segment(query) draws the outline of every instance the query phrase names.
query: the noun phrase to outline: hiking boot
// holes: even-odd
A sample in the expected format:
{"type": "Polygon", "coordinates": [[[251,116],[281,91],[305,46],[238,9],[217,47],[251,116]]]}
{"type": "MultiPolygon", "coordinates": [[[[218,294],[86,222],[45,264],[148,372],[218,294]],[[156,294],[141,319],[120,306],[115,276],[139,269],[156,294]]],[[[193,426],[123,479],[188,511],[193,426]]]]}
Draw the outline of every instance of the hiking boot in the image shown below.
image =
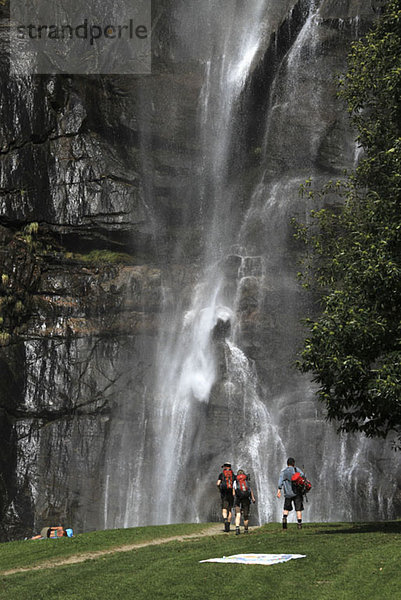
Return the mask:
{"type": "Polygon", "coordinates": [[[238,535],[240,534],[240,528],[238,527],[236,527],[236,533],[235,531],[236,535],[238,535]]]}

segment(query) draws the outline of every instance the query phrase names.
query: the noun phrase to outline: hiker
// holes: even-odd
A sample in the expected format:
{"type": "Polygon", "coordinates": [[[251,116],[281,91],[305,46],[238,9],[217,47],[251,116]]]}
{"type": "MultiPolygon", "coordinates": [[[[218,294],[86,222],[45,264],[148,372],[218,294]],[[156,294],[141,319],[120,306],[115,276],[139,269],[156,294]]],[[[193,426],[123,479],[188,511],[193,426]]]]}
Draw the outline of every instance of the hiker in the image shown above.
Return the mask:
{"type": "Polygon", "coordinates": [[[240,527],[241,513],[243,514],[244,528],[244,533],[248,533],[248,529],[250,510],[250,502],[255,503],[256,501],[252,490],[249,483],[249,479],[244,470],[240,469],[237,473],[234,483],[234,502],[236,515],[235,517],[236,535],[240,535],[240,527]]]}
{"type": "Polygon", "coordinates": [[[220,491],[221,499],[222,516],[224,523],[224,531],[229,533],[232,515],[232,510],[234,499],[233,493],[234,475],[230,463],[225,462],[222,466],[223,471],[219,474],[218,479],[216,484],[220,491]]]}
{"type": "Polygon", "coordinates": [[[69,528],[65,530],[61,525],[56,527],[46,527],[42,528],[41,533],[29,539],[34,540],[50,538],[73,537],[73,530],[69,528]]]}
{"type": "Polygon", "coordinates": [[[302,529],[302,511],[304,510],[302,493],[295,493],[292,483],[292,476],[296,473],[300,473],[301,476],[305,476],[303,472],[295,467],[295,459],[291,457],[287,461],[287,467],[282,470],[279,477],[278,486],[277,497],[281,498],[281,490],[283,487],[284,493],[284,505],[282,521],[282,526],[285,531],[287,528],[287,519],[289,512],[293,510],[293,504],[296,511],[297,519],[297,525],[298,529],[302,529]]]}

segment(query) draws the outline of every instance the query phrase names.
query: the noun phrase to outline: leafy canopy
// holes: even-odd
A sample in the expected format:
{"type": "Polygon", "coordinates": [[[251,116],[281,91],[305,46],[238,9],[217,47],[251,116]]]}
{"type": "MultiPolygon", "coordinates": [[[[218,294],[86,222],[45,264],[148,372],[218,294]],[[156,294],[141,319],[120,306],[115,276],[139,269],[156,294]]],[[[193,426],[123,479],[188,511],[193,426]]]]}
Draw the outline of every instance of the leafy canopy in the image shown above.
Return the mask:
{"type": "Polygon", "coordinates": [[[328,419],[339,421],[339,429],[346,432],[361,431],[370,437],[386,437],[392,431],[401,442],[401,0],[389,0],[383,13],[367,36],[351,46],[346,74],[340,79],[340,95],[347,104],[351,119],[358,132],[357,140],[364,153],[358,167],[342,182],[330,183],[320,192],[313,192],[308,181],[302,190],[315,200],[335,196],[337,206],[312,212],[312,223],[306,227],[299,226],[297,236],[303,238],[307,248],[302,275],[304,286],[321,293],[321,316],[316,320],[307,320],[309,331],[298,365],[301,370],[312,374],[319,387],[318,397],[326,404],[328,419]]]}

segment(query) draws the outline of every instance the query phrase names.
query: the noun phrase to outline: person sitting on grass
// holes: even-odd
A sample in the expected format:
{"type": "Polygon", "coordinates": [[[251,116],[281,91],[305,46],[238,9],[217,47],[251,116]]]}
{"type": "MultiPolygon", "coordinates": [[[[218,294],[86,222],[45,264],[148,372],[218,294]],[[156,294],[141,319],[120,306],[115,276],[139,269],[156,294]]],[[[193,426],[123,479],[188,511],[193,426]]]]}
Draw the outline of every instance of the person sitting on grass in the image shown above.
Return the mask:
{"type": "Polygon", "coordinates": [[[50,538],[71,537],[73,536],[73,530],[69,528],[70,529],[65,529],[61,526],[54,527],[46,527],[42,528],[41,533],[29,539],[34,540],[50,538]]]}

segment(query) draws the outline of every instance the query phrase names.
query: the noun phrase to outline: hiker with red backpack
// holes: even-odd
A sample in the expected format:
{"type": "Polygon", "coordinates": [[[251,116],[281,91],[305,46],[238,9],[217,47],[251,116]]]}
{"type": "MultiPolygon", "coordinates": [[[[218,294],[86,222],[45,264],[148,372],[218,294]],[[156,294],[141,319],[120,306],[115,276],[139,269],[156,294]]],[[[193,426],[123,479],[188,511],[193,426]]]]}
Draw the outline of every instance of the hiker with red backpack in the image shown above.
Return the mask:
{"type": "Polygon", "coordinates": [[[224,531],[229,533],[230,528],[234,498],[233,494],[234,476],[230,463],[226,462],[222,466],[223,471],[219,474],[216,486],[220,489],[221,499],[222,516],[224,521],[224,531]]]}
{"type": "Polygon", "coordinates": [[[278,486],[277,497],[281,498],[281,490],[283,487],[284,493],[284,507],[282,521],[282,526],[285,531],[287,528],[287,519],[289,512],[293,510],[293,504],[296,511],[297,517],[297,525],[298,529],[302,529],[302,511],[304,510],[303,501],[303,495],[311,488],[311,484],[305,477],[303,472],[295,467],[295,459],[291,457],[287,459],[287,467],[282,470],[279,477],[278,486]]]}
{"type": "Polygon", "coordinates": [[[249,483],[249,477],[246,475],[244,470],[240,469],[237,473],[234,484],[234,500],[236,515],[235,519],[236,531],[236,535],[240,535],[240,527],[241,513],[243,514],[244,526],[244,533],[248,533],[248,527],[250,511],[250,502],[255,503],[256,501],[252,490],[249,483]]]}

